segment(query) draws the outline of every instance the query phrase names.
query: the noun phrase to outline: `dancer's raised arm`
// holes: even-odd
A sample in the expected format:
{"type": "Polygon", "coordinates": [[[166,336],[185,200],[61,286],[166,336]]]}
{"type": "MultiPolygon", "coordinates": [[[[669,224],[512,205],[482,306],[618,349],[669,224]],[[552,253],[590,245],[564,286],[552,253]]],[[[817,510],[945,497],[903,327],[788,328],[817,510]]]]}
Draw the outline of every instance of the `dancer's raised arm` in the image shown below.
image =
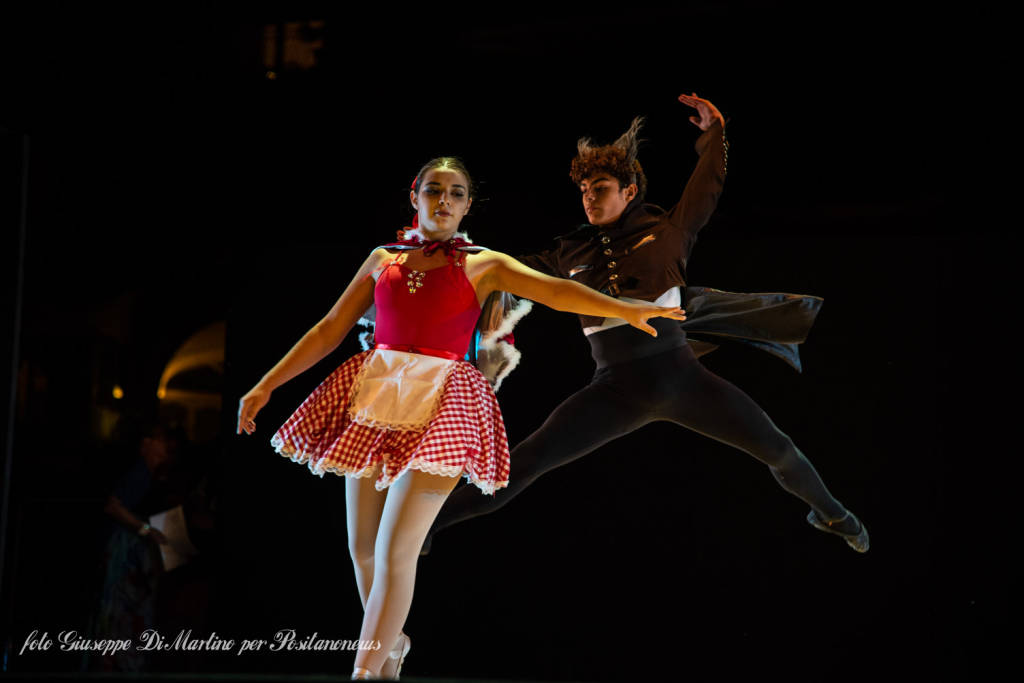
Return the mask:
{"type": "Polygon", "coordinates": [[[725,134],[725,121],[723,116],[710,101],[699,97],[694,93],[690,95],[682,94],[677,98],[680,102],[695,109],[697,115],[690,116],[689,121],[703,131],[695,146],[699,159],[678,203],[669,211],[668,220],[675,230],[686,239],[689,246],[695,241],[696,235],[708,222],[716,207],[724,185],[727,169],[728,144],[725,134]]]}
{"type": "Polygon", "coordinates": [[[328,313],[307,332],[271,370],[246,394],[240,400],[236,433],[246,432],[251,435],[255,428],[254,417],[267,403],[273,390],[310,368],[336,349],[369,306],[373,304],[373,294],[374,282],[372,274],[387,256],[387,251],[378,248],[365,260],[348,286],[328,313]]]}

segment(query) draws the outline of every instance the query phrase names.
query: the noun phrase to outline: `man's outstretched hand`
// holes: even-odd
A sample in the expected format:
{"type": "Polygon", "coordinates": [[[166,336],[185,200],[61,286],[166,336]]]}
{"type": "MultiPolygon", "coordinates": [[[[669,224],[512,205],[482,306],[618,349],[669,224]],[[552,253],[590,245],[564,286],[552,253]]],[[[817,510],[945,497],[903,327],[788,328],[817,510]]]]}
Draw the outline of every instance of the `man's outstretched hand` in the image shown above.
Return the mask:
{"type": "Polygon", "coordinates": [[[724,129],[725,123],[724,117],[710,101],[698,97],[695,92],[690,95],[682,94],[678,97],[679,101],[697,110],[697,115],[689,117],[689,120],[703,131],[706,131],[717,119],[724,129]]]}

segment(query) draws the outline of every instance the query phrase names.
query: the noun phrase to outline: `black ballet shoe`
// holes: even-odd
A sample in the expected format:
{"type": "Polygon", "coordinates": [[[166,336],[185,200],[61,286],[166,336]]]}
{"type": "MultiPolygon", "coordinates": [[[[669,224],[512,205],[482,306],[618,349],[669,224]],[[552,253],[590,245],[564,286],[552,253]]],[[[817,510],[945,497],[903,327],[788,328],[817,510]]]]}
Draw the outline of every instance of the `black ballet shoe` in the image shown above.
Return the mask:
{"type": "Polygon", "coordinates": [[[824,520],[819,517],[813,508],[806,517],[809,524],[822,531],[843,537],[851,548],[857,552],[862,553],[866,553],[869,548],[869,537],[866,528],[863,524],[852,512],[848,511],[840,518],[833,520],[824,520]],[[851,516],[857,522],[858,528],[858,532],[849,534],[841,532],[833,528],[833,525],[844,521],[851,516]]]}

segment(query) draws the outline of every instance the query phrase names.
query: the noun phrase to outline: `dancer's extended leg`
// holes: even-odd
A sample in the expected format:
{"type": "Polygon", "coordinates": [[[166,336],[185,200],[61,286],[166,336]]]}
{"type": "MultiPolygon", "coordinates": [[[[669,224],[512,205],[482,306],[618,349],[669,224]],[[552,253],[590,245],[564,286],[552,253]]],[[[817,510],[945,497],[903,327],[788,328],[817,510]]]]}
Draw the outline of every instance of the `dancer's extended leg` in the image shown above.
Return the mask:
{"type": "MultiPolygon", "coordinates": [[[[656,392],[663,402],[657,410],[666,419],[745,451],[766,465],[782,488],[807,503],[824,519],[841,519],[846,512],[844,506],[832,496],[812,464],[795,445],[790,437],[780,430],[763,410],[742,390],[706,369],[694,358],[687,347],[675,354],[670,364],[662,369],[656,392]]],[[[845,533],[856,533],[859,523],[852,517],[837,524],[836,529],[845,533]]]]}
{"type": "MultiPolygon", "coordinates": [[[[809,460],[746,393],[701,366],[687,345],[664,353],[599,369],[593,382],[565,400],[539,429],[512,450],[510,486],[493,496],[482,496],[470,486],[453,492],[431,529],[430,535],[451,525],[501,508],[542,474],[577,459],[609,441],[654,420],[671,421],[745,451],[767,465],[781,487],[808,503],[823,520],[839,520],[847,510],[832,496],[809,460]]],[[[836,523],[834,529],[843,533],[858,533],[859,522],[852,517],[836,523]]]]}
{"type": "Polygon", "coordinates": [[[545,473],[569,463],[616,438],[634,431],[653,419],[646,407],[643,397],[631,396],[609,371],[599,369],[592,383],[570,396],[556,408],[542,426],[512,450],[509,485],[492,496],[483,496],[475,487],[465,486],[455,491],[449,498],[430,531],[431,535],[442,529],[470,518],[490,513],[502,507],[545,473]]]}
{"type": "Polygon", "coordinates": [[[354,665],[378,674],[387,658],[391,644],[395,642],[410,610],[419,551],[430,525],[457,481],[457,477],[445,477],[409,470],[389,487],[376,538],[372,584],[366,604],[360,639],[364,641],[378,641],[383,644],[380,650],[358,650],[354,665]]]}

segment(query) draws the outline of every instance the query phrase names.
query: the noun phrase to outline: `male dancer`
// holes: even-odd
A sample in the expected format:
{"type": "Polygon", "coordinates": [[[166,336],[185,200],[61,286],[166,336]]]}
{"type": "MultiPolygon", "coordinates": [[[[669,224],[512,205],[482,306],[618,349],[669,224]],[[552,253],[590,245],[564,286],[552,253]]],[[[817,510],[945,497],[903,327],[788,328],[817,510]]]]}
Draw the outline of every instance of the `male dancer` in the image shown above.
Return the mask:
{"type": "MultiPolygon", "coordinates": [[[[421,554],[429,552],[434,532],[461,521],[499,509],[544,473],[568,463],[654,420],[668,420],[739,448],[766,464],[780,485],[812,507],[806,520],[818,529],[842,536],[857,553],[869,550],[868,532],[859,519],[832,496],[811,463],[752,399],[735,386],[705,369],[695,357],[716,347],[687,339],[687,332],[726,336],[771,352],[800,370],[796,345],[804,340],[822,300],[787,294],[740,295],[692,286],[685,291],[686,324],[662,318],[652,324],[659,330],[657,338],[641,333],[620,320],[580,316],[598,370],[590,384],[563,401],[539,429],[512,450],[509,488],[486,498],[468,486],[453,493],[435,521],[421,554]]],[[[560,238],[556,248],[518,259],[538,271],[574,279],[612,296],[675,306],[681,305],[680,287],[685,287],[685,269],[697,235],[714,211],[726,175],[728,144],[724,135],[725,120],[712,103],[695,95],[679,95],[679,101],[697,110],[689,120],[703,131],[695,146],[700,158],[680,200],[669,212],[642,202],[647,182],[636,156],[640,118],[612,145],[594,146],[589,139],[580,139],[570,175],[581,191],[588,224],[560,238]]]]}

